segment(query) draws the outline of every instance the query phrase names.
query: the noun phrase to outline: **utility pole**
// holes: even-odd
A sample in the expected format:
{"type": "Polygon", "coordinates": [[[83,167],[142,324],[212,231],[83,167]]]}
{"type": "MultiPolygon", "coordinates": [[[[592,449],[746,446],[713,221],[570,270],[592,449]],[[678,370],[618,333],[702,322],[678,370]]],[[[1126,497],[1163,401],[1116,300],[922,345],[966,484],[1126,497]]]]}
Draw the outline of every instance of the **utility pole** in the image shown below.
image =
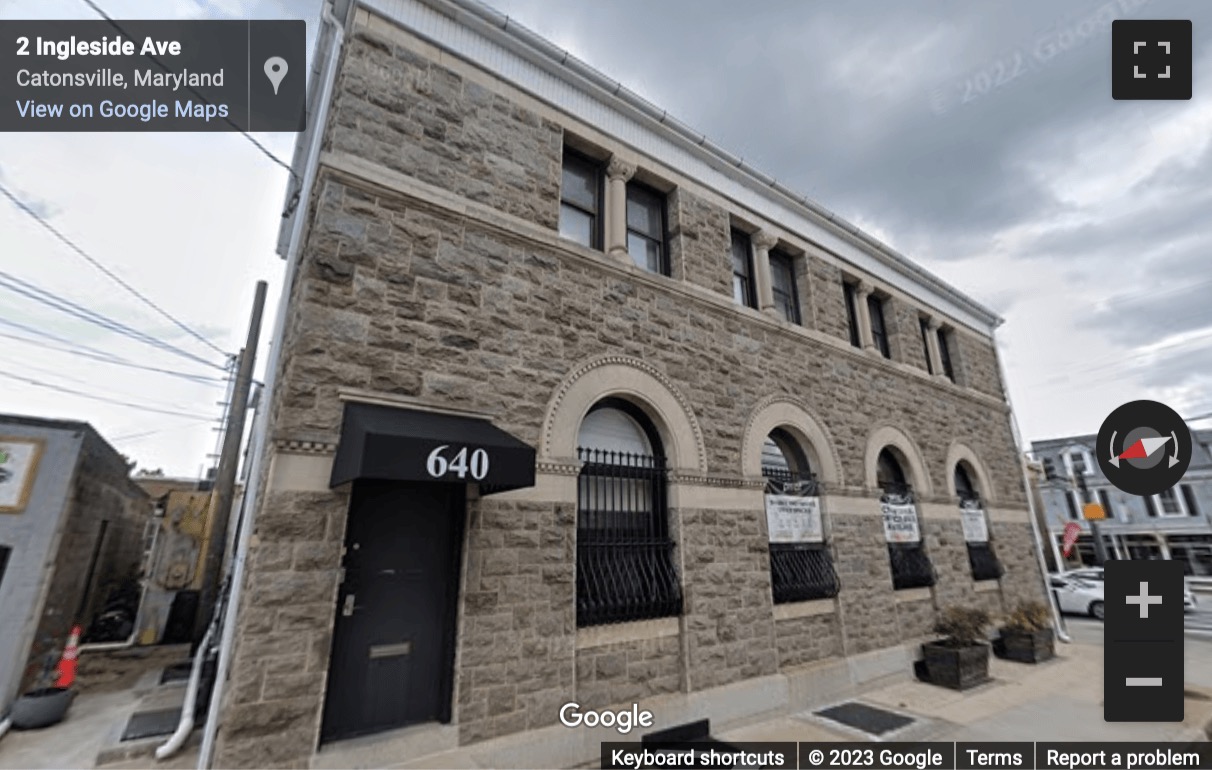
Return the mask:
{"type": "MultiPolygon", "coordinates": [[[[1099,521],[1092,518],[1089,522],[1097,561],[1099,566],[1103,566],[1109,560],[1099,527],[1099,521]]],[[[1074,473],[1075,484],[1080,493],[1082,502],[1083,516],[1085,505],[1092,502],[1090,493],[1085,478],[1085,467],[1074,473]]]]}
{"type": "Polygon", "coordinates": [[[236,379],[234,384],[217,472],[211,495],[209,515],[211,524],[203,570],[203,582],[194,629],[194,643],[200,642],[208,627],[214,610],[224,562],[228,526],[234,497],[234,490],[240,457],[253,371],[267,289],[266,281],[259,281],[256,285],[253,307],[246,343],[238,358],[236,379]]]}

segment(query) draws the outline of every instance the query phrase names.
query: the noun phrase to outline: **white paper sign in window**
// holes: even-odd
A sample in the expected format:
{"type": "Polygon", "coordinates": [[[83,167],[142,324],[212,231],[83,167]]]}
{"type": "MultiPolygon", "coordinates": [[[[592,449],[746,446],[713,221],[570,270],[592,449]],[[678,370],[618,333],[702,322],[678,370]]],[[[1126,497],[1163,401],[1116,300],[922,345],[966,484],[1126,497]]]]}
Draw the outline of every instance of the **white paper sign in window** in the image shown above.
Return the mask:
{"type": "Polygon", "coordinates": [[[985,510],[981,507],[961,504],[961,522],[965,539],[969,543],[986,543],[990,540],[985,510]]]}
{"type": "Polygon", "coordinates": [[[921,539],[916,508],[914,504],[901,504],[881,503],[886,541],[890,543],[918,543],[921,539]]]}
{"type": "Polygon", "coordinates": [[[765,498],[765,505],[770,543],[779,543],[824,542],[819,497],[814,497],[767,494],[765,498]]]}

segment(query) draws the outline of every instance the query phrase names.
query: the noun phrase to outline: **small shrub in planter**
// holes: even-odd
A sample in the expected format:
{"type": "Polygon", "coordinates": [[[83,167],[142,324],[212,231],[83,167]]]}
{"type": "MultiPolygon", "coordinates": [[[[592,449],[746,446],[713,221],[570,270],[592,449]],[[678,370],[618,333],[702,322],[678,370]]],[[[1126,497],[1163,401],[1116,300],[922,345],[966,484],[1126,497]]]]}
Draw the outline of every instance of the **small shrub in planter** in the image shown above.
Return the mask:
{"type": "Polygon", "coordinates": [[[989,647],[986,641],[985,630],[991,622],[988,613],[980,609],[960,607],[951,607],[944,610],[934,630],[943,635],[943,639],[922,645],[924,667],[928,679],[931,683],[957,690],[969,689],[988,680],[989,647]]]}
{"type": "Polygon", "coordinates": [[[1000,657],[1026,663],[1037,663],[1055,657],[1055,638],[1051,623],[1051,615],[1047,606],[1039,602],[1022,602],[1009,616],[1005,624],[1000,630],[1000,637],[994,649],[1000,657]]]}

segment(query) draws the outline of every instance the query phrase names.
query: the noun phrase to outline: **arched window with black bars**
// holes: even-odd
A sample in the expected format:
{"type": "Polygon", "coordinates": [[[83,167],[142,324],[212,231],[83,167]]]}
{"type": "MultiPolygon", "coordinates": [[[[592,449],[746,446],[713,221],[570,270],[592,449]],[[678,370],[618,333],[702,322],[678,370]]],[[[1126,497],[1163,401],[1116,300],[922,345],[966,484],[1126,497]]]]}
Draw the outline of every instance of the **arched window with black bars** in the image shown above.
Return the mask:
{"type": "Polygon", "coordinates": [[[954,474],[954,483],[961,510],[964,515],[979,516],[983,525],[985,541],[975,540],[966,534],[966,543],[971,571],[974,580],[978,581],[999,579],[1004,574],[1004,570],[994,550],[985,520],[984,504],[965,462],[956,463],[954,474]]]}
{"type": "Polygon", "coordinates": [[[578,454],[582,464],[578,482],[577,534],[577,622],[580,627],[679,615],[682,610],[682,595],[673,557],[675,545],[669,527],[666,460],[659,435],[645,413],[629,401],[610,397],[596,404],[583,419],[578,435],[578,454]]]}
{"type": "MultiPolygon", "coordinates": [[[[887,545],[894,589],[898,590],[933,586],[938,578],[925,548],[918,519],[917,523],[919,536],[917,542],[889,542],[887,545]]],[[[900,461],[889,448],[884,448],[877,457],[876,481],[882,492],[881,502],[891,506],[912,506],[916,518],[916,502],[914,492],[900,461]]]]}
{"type": "MultiPolygon", "coordinates": [[[[836,597],[840,589],[840,582],[834,566],[830,548],[822,530],[821,541],[789,542],[769,542],[773,600],[775,604],[836,597]]],[[[762,472],[765,479],[767,495],[791,495],[820,498],[821,484],[813,472],[806,452],[791,434],[782,429],[776,429],[767,437],[762,450],[762,472]]]]}

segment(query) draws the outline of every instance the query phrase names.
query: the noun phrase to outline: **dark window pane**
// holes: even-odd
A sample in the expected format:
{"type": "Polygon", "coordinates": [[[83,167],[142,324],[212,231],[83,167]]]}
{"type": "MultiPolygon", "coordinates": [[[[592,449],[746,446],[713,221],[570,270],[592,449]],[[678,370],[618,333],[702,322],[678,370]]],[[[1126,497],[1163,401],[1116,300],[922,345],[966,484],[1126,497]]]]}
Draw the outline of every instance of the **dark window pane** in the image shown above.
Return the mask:
{"type": "Polygon", "coordinates": [[[597,168],[587,161],[572,155],[565,155],[563,169],[561,193],[561,199],[566,202],[575,204],[580,208],[596,213],[599,209],[600,176],[597,168]]]}
{"type": "Polygon", "coordinates": [[[1181,485],[1180,489],[1184,501],[1186,505],[1188,515],[1193,516],[1199,516],[1200,512],[1199,507],[1192,488],[1188,485],[1181,485]]]}
{"type": "Polygon", "coordinates": [[[953,382],[955,382],[955,377],[948,342],[948,335],[946,330],[940,329],[938,332],[938,341],[940,356],[944,374],[953,382]]]}
{"type": "Polygon", "coordinates": [[[927,320],[923,318],[919,320],[923,346],[923,351],[927,372],[934,375],[933,364],[931,359],[929,341],[929,324],[927,320]]]}
{"type": "Polygon", "coordinates": [[[594,237],[595,221],[594,217],[568,204],[562,204],[560,213],[559,230],[561,236],[574,241],[588,247],[594,247],[594,237]]]}
{"type": "Polygon", "coordinates": [[[779,252],[773,251],[769,254],[771,270],[773,292],[776,308],[784,320],[797,324],[801,323],[797,289],[794,270],[794,259],[789,255],[779,252]]]}
{"type": "Polygon", "coordinates": [[[990,543],[968,543],[969,560],[973,579],[977,581],[998,579],[1005,573],[990,543]]]}
{"type": "Polygon", "coordinates": [[[861,345],[858,322],[856,294],[854,285],[846,282],[843,286],[848,322],[849,336],[851,344],[856,347],[861,347],[861,345]]]}
{"type": "Polygon", "coordinates": [[[653,239],[659,240],[663,238],[664,223],[663,218],[663,200],[661,196],[653,191],[635,184],[627,184],[627,225],[629,230],[639,232],[653,239]]]}
{"type": "Polygon", "coordinates": [[[888,548],[894,587],[895,590],[933,586],[936,581],[936,574],[931,562],[921,543],[915,544],[888,544],[888,548]]]}
{"type": "Polygon", "coordinates": [[[871,321],[873,340],[877,348],[885,358],[890,358],[890,350],[884,321],[883,302],[880,298],[873,295],[868,295],[868,308],[871,321]]]}
{"type": "Polygon", "coordinates": [[[1072,520],[1076,520],[1079,518],[1079,514],[1074,497],[1069,491],[1064,491],[1064,495],[1067,506],[1069,518],[1072,520]]]}
{"type": "Polygon", "coordinates": [[[647,238],[637,233],[628,233],[628,252],[636,264],[640,267],[651,272],[663,273],[662,262],[662,245],[659,241],[647,238]]]}
{"type": "Polygon", "coordinates": [[[1107,490],[1103,489],[1097,490],[1097,494],[1100,504],[1103,508],[1106,516],[1109,519],[1114,518],[1114,513],[1110,502],[1110,498],[1107,490]]]}
{"type": "Polygon", "coordinates": [[[733,270],[734,299],[739,303],[751,307],[757,307],[756,294],[754,289],[752,253],[749,236],[741,231],[733,229],[731,236],[731,255],[733,270]]]}

